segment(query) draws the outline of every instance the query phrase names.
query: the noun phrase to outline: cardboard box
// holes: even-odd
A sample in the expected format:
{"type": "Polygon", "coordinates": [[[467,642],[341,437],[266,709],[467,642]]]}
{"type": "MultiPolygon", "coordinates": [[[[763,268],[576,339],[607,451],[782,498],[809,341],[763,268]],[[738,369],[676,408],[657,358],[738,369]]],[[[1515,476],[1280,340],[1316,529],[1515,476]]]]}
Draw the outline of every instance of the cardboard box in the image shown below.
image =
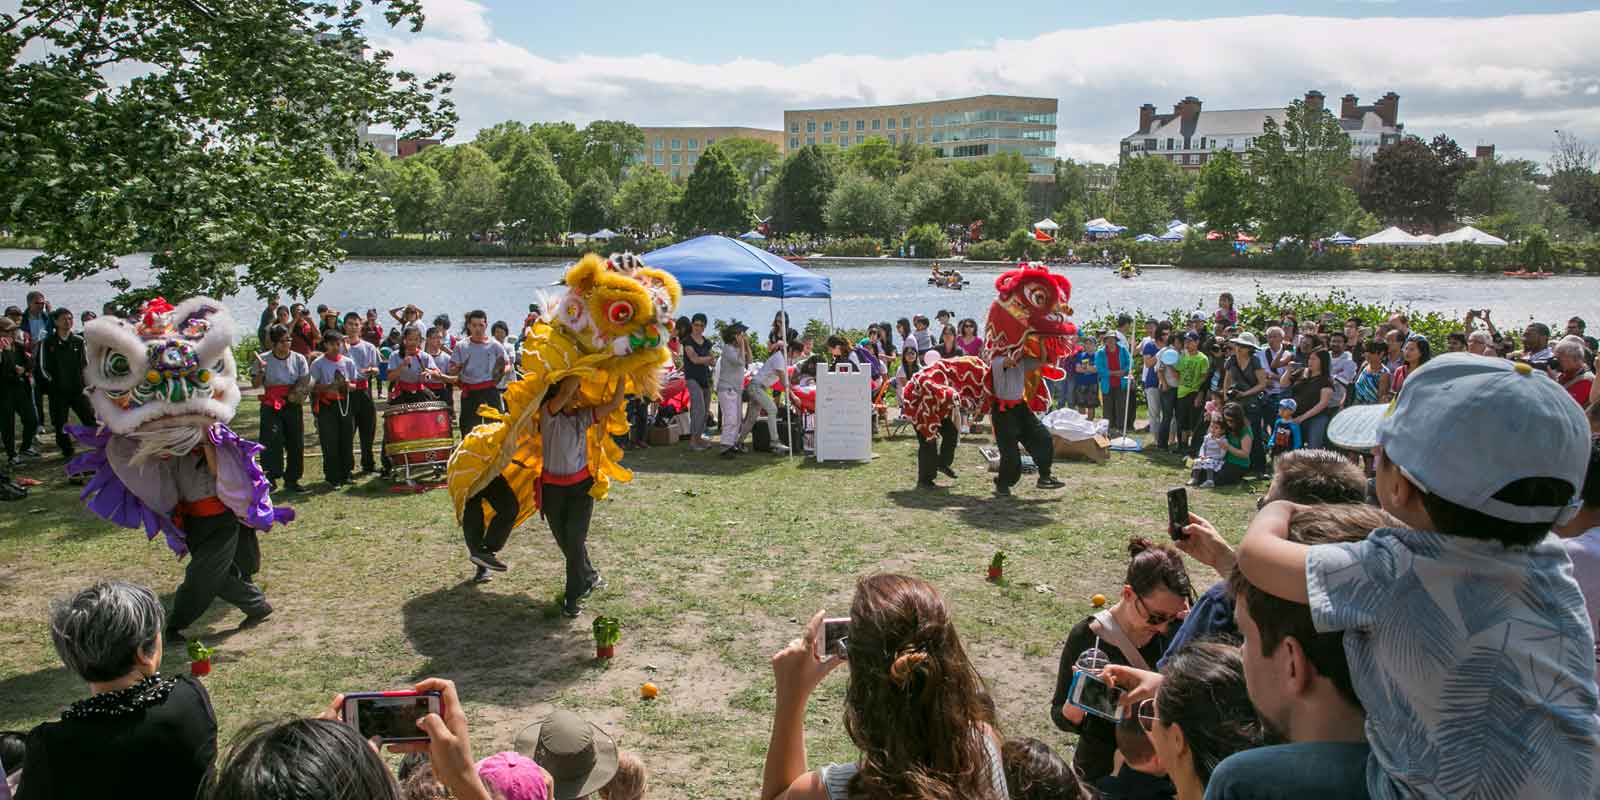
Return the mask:
{"type": "Polygon", "coordinates": [[[650,446],[665,446],[676,442],[679,436],[676,425],[670,425],[665,427],[653,425],[649,427],[647,441],[650,446]]]}
{"type": "Polygon", "coordinates": [[[1095,463],[1106,463],[1109,459],[1109,441],[1106,437],[1098,435],[1089,439],[1072,442],[1060,437],[1054,437],[1054,456],[1058,459],[1083,460],[1095,463]]]}

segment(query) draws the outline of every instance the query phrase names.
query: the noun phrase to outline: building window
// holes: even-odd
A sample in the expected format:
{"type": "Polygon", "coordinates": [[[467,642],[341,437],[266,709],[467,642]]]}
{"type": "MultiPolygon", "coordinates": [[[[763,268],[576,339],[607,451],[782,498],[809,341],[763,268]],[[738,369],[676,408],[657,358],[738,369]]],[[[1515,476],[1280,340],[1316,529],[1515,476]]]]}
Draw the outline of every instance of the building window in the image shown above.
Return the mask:
{"type": "Polygon", "coordinates": [[[855,130],[860,131],[865,130],[865,121],[858,119],[855,125],[855,130]]]}
{"type": "Polygon", "coordinates": [[[675,138],[671,140],[670,145],[672,150],[679,150],[681,145],[681,141],[675,138]]]}
{"type": "Polygon", "coordinates": [[[825,121],[823,124],[823,132],[831,132],[833,129],[833,121],[825,121]]]}
{"type": "Polygon", "coordinates": [[[839,120],[837,128],[841,132],[848,132],[850,129],[850,124],[849,120],[839,120]]]}
{"type": "Polygon", "coordinates": [[[891,130],[895,130],[897,122],[895,118],[889,118],[886,123],[887,129],[891,130]]]}
{"type": "Polygon", "coordinates": [[[708,137],[705,141],[706,148],[712,147],[715,143],[717,139],[708,137]]]}
{"type": "Polygon", "coordinates": [[[897,144],[897,134],[889,134],[888,139],[890,144],[893,145],[897,144]]]}
{"type": "Polygon", "coordinates": [[[798,137],[791,137],[789,141],[789,146],[791,150],[798,149],[800,145],[798,137]]]}
{"type": "Polygon", "coordinates": [[[855,143],[859,145],[864,143],[865,136],[861,135],[857,135],[855,138],[855,143]]]}
{"type": "Polygon", "coordinates": [[[1175,149],[1175,139],[1170,137],[1166,139],[1166,150],[1171,151],[1175,149]]]}
{"type": "Polygon", "coordinates": [[[825,134],[823,137],[823,144],[833,144],[833,136],[830,134],[825,134]]]}
{"type": "Polygon", "coordinates": [[[654,150],[660,150],[664,149],[664,140],[659,137],[654,140],[654,150]]]}
{"type": "Polygon", "coordinates": [[[697,155],[690,155],[687,160],[687,164],[690,166],[694,166],[696,164],[698,157],[697,155]]]}
{"type": "Polygon", "coordinates": [[[838,145],[842,148],[848,148],[850,145],[849,136],[846,134],[840,134],[838,145]]]}
{"type": "Polygon", "coordinates": [[[909,129],[912,127],[911,117],[908,116],[901,119],[901,126],[902,130],[909,129]]]}
{"type": "Polygon", "coordinates": [[[657,152],[653,154],[653,164],[656,166],[662,166],[664,162],[663,153],[657,152]]]}
{"type": "Polygon", "coordinates": [[[671,156],[671,163],[676,166],[681,164],[681,155],[677,153],[673,153],[671,156]]]}
{"type": "Polygon", "coordinates": [[[694,150],[698,149],[698,143],[697,139],[691,138],[687,140],[687,150],[694,150]]]}
{"type": "Polygon", "coordinates": [[[808,120],[806,123],[806,131],[809,133],[814,133],[816,130],[816,124],[814,120],[808,120]]]}
{"type": "Polygon", "coordinates": [[[1235,141],[1232,137],[1226,140],[1226,148],[1230,150],[1234,149],[1235,145],[1235,141]]]}
{"type": "Polygon", "coordinates": [[[808,146],[816,144],[816,140],[814,136],[807,136],[806,139],[806,143],[808,146]]]}
{"type": "Polygon", "coordinates": [[[918,145],[926,144],[926,134],[919,132],[917,135],[916,141],[918,145]]]}
{"type": "Polygon", "coordinates": [[[871,121],[871,129],[875,131],[880,129],[881,120],[875,119],[871,121]]]}
{"type": "MultiPolygon", "coordinates": [[[[678,169],[672,169],[672,177],[675,179],[681,179],[681,171],[678,169]]],[[[676,156],[673,157],[676,158],[676,156]]]]}
{"type": "Polygon", "coordinates": [[[796,122],[790,124],[790,133],[799,133],[799,124],[796,122]]]}
{"type": "Polygon", "coordinates": [[[1199,149],[1203,150],[1207,148],[1207,137],[1201,137],[1199,149]]]}

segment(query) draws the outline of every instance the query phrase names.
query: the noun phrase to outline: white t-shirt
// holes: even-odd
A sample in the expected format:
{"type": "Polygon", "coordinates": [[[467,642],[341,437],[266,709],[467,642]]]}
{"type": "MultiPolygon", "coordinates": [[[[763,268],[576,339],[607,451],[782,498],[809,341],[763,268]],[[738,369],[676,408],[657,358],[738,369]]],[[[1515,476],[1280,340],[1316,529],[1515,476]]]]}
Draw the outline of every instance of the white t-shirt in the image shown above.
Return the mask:
{"type": "Polygon", "coordinates": [[[772,385],[778,382],[780,378],[787,370],[787,363],[785,354],[780,347],[770,354],[752,380],[750,385],[764,391],[770,389],[772,385]]]}
{"type": "MultiPolygon", "coordinates": [[[[1600,630],[1600,526],[1588,530],[1578,537],[1564,540],[1563,543],[1572,562],[1574,576],[1584,597],[1592,629],[1600,630]]],[[[1596,678],[1600,682],[1600,645],[1596,647],[1596,678]]]]}
{"type": "Polygon", "coordinates": [[[1330,359],[1330,377],[1334,383],[1332,401],[1335,406],[1341,406],[1345,403],[1347,387],[1352,386],[1358,373],[1358,367],[1348,350],[1330,359]]]}

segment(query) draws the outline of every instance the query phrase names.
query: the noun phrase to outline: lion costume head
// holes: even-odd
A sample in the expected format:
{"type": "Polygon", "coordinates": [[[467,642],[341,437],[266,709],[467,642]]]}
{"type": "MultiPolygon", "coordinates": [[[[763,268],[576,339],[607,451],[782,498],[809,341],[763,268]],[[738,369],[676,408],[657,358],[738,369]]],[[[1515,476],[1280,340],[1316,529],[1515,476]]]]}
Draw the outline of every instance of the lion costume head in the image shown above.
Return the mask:
{"type": "MultiPolygon", "coordinates": [[[[504,475],[519,498],[519,524],[537,510],[535,488],[542,469],[542,445],[538,408],[549,388],[569,377],[578,377],[582,405],[600,405],[609,399],[619,377],[625,377],[629,393],[652,398],[659,394],[664,371],[672,359],[667,344],[672,335],[673,315],[683,292],[672,274],[645,266],[634,254],[613,255],[607,260],[591,253],[572,266],[565,275],[565,293],[543,304],[548,314],[526,330],[519,355],[522,377],[510,385],[504,395],[505,412],[486,407],[479,412],[488,420],[467,435],[450,460],[448,483],[459,521],[468,501],[498,475],[504,475]]],[[[612,480],[628,481],[632,474],[620,465],[621,451],[610,436],[627,431],[626,413],[621,410],[590,428],[587,445],[589,468],[594,481],[593,497],[604,497],[612,480]]]]}
{"type": "Polygon", "coordinates": [[[1066,277],[1052,272],[1042,264],[1025,262],[999,276],[995,284],[998,295],[990,307],[985,330],[985,349],[989,357],[1012,355],[1041,360],[1044,365],[1038,373],[1029,376],[1026,396],[1035,410],[1044,410],[1049,399],[1041,396],[1039,376],[1058,381],[1064,374],[1054,365],[1068,350],[1068,338],[1078,331],[1069,318],[1073,311],[1068,304],[1071,297],[1071,283],[1066,277]]]}

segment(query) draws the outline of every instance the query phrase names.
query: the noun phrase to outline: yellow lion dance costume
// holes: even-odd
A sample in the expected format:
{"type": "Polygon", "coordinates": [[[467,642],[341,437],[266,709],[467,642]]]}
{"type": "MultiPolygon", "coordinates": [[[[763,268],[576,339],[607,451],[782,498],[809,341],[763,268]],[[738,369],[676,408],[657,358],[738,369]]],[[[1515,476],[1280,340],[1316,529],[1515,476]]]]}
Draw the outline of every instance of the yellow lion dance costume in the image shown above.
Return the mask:
{"type": "MultiPolygon", "coordinates": [[[[546,307],[545,315],[524,333],[519,356],[523,376],[510,384],[504,394],[505,412],[484,405],[479,412],[486,420],[467,435],[449,459],[447,483],[459,525],[468,503],[498,475],[503,475],[518,498],[518,526],[537,511],[536,486],[542,471],[542,441],[539,408],[549,389],[571,375],[581,378],[579,395],[584,405],[600,405],[608,400],[619,376],[627,376],[627,393],[653,398],[659,395],[664,368],[672,363],[667,343],[682,290],[677,280],[665,271],[649,268],[631,254],[613,255],[607,260],[590,253],[566,272],[567,293],[546,307]]],[[[620,465],[622,451],[611,437],[628,431],[625,408],[618,408],[607,420],[590,428],[587,437],[588,463],[593,480],[592,497],[603,500],[613,481],[631,481],[632,473],[620,465]]],[[[485,502],[485,525],[494,513],[485,502]]]]}

